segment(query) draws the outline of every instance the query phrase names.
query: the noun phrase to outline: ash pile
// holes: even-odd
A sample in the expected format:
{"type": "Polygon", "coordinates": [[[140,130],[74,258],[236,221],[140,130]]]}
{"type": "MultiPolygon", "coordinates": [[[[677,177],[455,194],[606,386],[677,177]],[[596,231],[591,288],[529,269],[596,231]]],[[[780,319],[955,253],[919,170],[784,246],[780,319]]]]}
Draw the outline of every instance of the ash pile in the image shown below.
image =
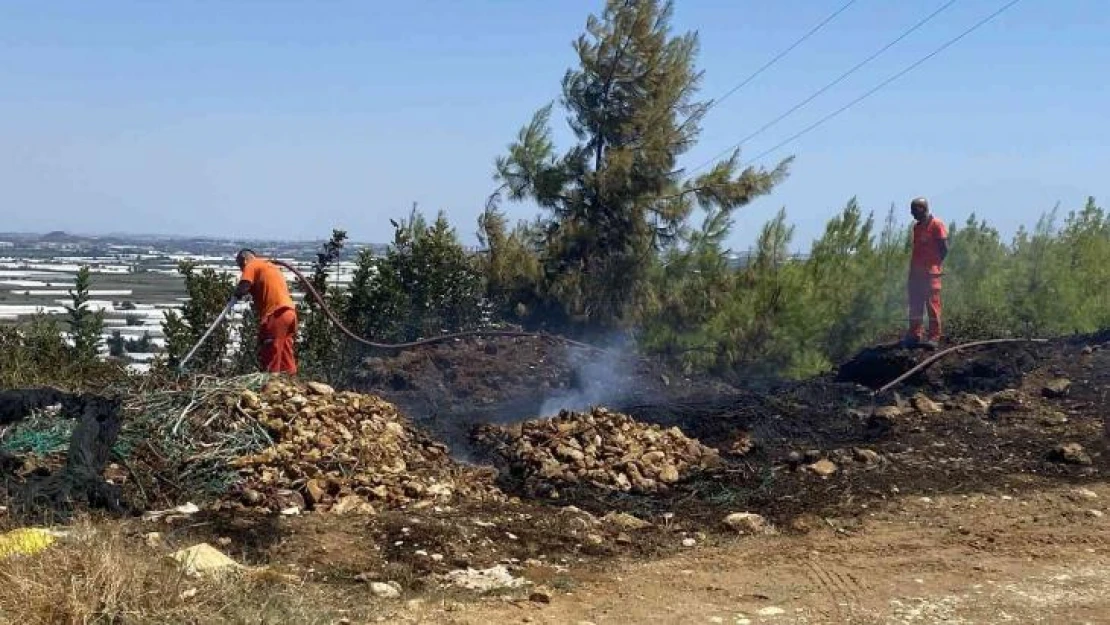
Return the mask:
{"type": "Polygon", "coordinates": [[[323,384],[310,382],[304,385],[276,381],[268,383],[257,393],[250,390],[241,391],[238,407],[265,428],[273,443],[257,452],[237,457],[229,464],[238,470],[241,478],[226,505],[265,508],[276,511],[292,507],[332,513],[373,512],[375,508],[418,507],[460,499],[483,501],[503,499],[504,495],[493,485],[492,472],[461,466],[451,459],[448,447],[416,429],[394,405],[374,395],[338,392],[323,384]]]}
{"type": "Polygon", "coordinates": [[[521,480],[524,490],[530,495],[558,498],[560,488],[588,486],[604,490],[644,494],[665,493],[674,484],[695,474],[714,470],[723,464],[716,450],[688,437],[677,427],[665,428],[640,422],[627,415],[602,408],[596,408],[589,412],[563,411],[554,418],[532,420],[512,425],[481,425],[474,431],[477,443],[494,456],[496,462],[507,467],[511,477],[521,480]]]}

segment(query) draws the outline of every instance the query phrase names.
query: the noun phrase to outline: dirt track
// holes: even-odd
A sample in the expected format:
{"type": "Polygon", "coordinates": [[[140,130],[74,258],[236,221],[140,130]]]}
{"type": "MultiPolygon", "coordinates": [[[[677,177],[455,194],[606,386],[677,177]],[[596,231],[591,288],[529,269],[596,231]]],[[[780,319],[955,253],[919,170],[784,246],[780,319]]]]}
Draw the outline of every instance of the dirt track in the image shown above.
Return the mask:
{"type": "Polygon", "coordinates": [[[582,584],[545,607],[528,601],[471,605],[449,612],[437,608],[408,613],[406,621],[470,624],[502,622],[567,623],[889,623],[1110,623],[1110,517],[1095,518],[1090,511],[1110,509],[1110,485],[1092,487],[984,493],[923,499],[910,496],[873,509],[861,509],[863,520],[823,518],[823,527],[804,536],[754,537],[725,547],[698,549],[651,563],[626,562],[606,573],[584,574],[582,584]]]}

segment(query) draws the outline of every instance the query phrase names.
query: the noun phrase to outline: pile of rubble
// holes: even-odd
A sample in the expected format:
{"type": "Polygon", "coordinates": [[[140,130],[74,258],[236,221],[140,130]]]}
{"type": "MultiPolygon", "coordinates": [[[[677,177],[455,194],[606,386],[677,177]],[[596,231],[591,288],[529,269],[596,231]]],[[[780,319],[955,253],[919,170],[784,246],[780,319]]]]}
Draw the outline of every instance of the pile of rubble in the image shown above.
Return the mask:
{"type": "Polygon", "coordinates": [[[562,412],[552,419],[539,419],[506,426],[483,425],[475,433],[477,440],[507,465],[512,474],[523,479],[525,489],[532,493],[554,497],[558,496],[557,487],[582,484],[604,489],[647,494],[667,491],[670,485],[695,473],[718,467],[721,461],[717,451],[685,436],[682,431],[674,427],[667,429],[639,422],[627,415],[598,408],[588,413],[562,412]]]}
{"type": "Polygon", "coordinates": [[[492,482],[492,473],[462,467],[450,458],[448,447],[421,434],[393,405],[376,396],[336,391],[326,385],[312,382],[302,386],[283,381],[271,381],[258,393],[242,390],[237,405],[266,428],[275,444],[257,453],[242,456],[232,461],[243,479],[234,493],[241,504],[275,510],[305,509],[319,511],[369,513],[377,508],[420,507],[459,498],[483,500],[504,498],[492,482]]]}

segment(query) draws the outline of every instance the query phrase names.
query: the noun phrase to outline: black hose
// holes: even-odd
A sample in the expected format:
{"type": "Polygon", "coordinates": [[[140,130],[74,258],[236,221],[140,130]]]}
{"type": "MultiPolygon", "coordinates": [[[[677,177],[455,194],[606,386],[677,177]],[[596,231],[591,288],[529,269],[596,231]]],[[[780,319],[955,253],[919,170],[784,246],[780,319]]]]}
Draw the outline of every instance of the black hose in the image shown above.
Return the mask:
{"type": "Polygon", "coordinates": [[[567,344],[575,347],[607,353],[609,350],[586,343],[554,335],[535,332],[504,330],[476,330],[453,333],[402,343],[382,343],[368,340],[355,334],[340,321],[311,283],[301,272],[290,264],[283,261],[270,259],[270,262],[285,268],[292,272],[306,289],[328,318],[344,334],[352,340],[372,348],[388,350],[402,350],[462,338],[479,336],[494,337],[523,337],[538,338],[567,344]]]}

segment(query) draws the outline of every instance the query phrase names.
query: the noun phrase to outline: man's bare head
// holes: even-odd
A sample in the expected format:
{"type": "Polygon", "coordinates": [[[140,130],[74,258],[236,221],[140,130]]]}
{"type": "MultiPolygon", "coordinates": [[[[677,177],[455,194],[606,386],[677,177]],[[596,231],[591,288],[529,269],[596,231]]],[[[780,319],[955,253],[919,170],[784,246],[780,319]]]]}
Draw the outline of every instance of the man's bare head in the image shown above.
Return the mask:
{"type": "Polygon", "coordinates": [[[920,222],[928,218],[929,214],[929,207],[927,199],[923,197],[918,197],[911,200],[910,209],[914,219],[920,222]]]}
{"type": "Polygon", "coordinates": [[[242,271],[247,263],[247,262],[257,256],[255,252],[247,247],[239,251],[236,257],[236,263],[242,271]]]}

